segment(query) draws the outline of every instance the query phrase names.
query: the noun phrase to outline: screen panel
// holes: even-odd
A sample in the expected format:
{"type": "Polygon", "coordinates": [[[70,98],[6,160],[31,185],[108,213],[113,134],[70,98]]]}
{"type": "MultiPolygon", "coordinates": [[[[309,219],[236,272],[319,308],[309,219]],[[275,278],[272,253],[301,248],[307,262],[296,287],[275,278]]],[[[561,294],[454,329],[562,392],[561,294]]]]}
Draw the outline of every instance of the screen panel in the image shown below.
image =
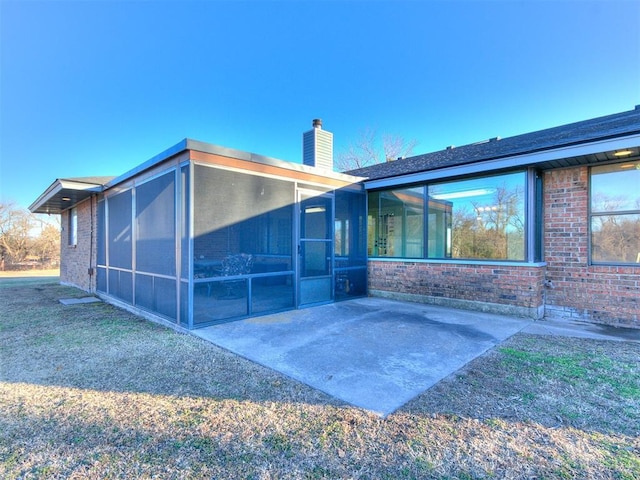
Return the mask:
{"type": "Polygon", "coordinates": [[[174,276],[176,267],[175,210],[175,173],[172,171],[136,187],[136,270],[149,273],[154,273],[174,276]]]}

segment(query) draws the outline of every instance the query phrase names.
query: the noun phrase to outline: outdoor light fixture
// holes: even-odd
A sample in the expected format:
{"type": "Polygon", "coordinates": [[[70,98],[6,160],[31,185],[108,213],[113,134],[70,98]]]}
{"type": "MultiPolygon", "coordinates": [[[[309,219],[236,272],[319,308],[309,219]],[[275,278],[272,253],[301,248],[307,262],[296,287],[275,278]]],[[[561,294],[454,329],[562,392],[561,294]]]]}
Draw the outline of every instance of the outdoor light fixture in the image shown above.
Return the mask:
{"type": "Polygon", "coordinates": [[[631,155],[633,152],[632,150],[628,149],[623,149],[625,150],[621,150],[614,152],[614,156],[619,157],[631,155]]]}
{"type": "Polygon", "coordinates": [[[69,201],[72,199],[69,197],[62,197],[61,200],[67,202],[65,201],[69,201]]]}

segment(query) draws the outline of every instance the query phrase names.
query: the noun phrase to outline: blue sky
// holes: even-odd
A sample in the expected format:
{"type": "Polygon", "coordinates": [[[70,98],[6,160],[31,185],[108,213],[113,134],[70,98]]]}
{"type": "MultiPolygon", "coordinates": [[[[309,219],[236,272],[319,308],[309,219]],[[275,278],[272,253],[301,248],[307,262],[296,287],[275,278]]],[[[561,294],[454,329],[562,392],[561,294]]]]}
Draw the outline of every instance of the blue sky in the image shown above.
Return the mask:
{"type": "Polygon", "coordinates": [[[640,2],[634,1],[442,1],[288,1],[282,2],[22,1],[0,0],[0,199],[26,207],[57,178],[98,175],[120,175],[187,137],[295,162],[301,162],[301,136],[318,116],[334,135],[336,154],[368,128],[417,140],[415,155],[497,136],[503,137],[632,109],[640,102],[640,2]]]}

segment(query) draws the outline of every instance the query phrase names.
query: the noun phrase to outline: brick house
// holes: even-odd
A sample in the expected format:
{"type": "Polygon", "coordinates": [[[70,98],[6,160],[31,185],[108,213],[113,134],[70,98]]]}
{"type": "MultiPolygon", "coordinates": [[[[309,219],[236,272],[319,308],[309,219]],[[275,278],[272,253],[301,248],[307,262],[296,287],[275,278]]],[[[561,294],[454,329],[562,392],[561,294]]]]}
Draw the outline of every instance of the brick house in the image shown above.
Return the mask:
{"type": "Polygon", "coordinates": [[[368,178],[363,182],[368,193],[368,294],[532,317],[561,317],[640,328],[640,105],[633,110],[504,139],[498,138],[351,171],[354,175],[368,178]]]}
{"type": "Polygon", "coordinates": [[[338,174],[331,170],[332,138],[316,120],[311,131],[304,133],[304,165],[294,164],[186,139],[119,178],[58,179],[29,207],[33,212],[62,214],[61,281],[99,295],[109,301],[189,329],[218,322],[356,297],[371,295],[537,318],[560,317],[640,329],[640,106],[633,110],[503,139],[496,138],[338,174]]]}

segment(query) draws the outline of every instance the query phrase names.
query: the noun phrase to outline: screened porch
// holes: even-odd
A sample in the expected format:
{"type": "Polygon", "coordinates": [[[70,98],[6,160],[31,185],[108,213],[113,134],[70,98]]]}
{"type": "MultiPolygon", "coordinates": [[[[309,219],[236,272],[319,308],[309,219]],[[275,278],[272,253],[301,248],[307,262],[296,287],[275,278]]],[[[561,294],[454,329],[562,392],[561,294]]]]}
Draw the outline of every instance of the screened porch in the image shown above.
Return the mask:
{"type": "Polygon", "coordinates": [[[266,174],[263,168],[234,168],[211,161],[186,161],[161,171],[139,176],[126,187],[107,191],[98,203],[97,291],[190,329],[227,321],[366,295],[366,198],[361,184],[343,182],[338,188],[334,180],[324,185],[320,176],[300,175],[301,168],[271,170],[266,174]]]}

